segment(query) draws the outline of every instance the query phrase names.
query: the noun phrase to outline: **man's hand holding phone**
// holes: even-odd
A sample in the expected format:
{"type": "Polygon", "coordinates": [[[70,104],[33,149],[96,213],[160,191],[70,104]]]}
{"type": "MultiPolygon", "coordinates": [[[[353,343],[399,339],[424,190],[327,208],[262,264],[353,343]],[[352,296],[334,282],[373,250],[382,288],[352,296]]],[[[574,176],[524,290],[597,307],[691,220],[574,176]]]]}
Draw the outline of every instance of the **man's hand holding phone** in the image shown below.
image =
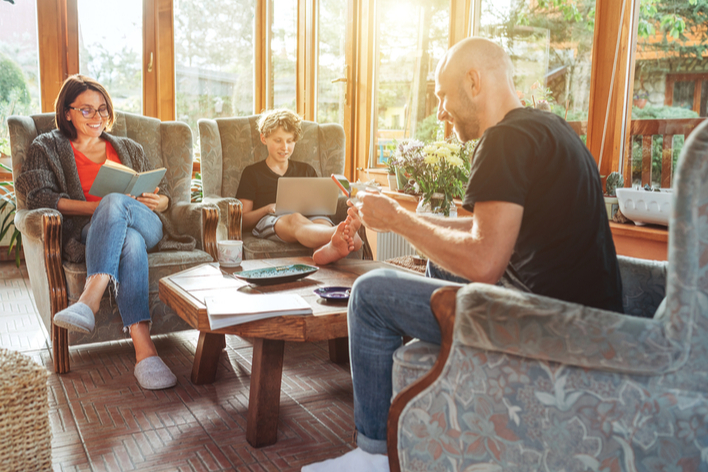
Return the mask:
{"type": "Polygon", "coordinates": [[[361,206],[361,202],[357,196],[361,192],[367,192],[376,194],[380,194],[381,192],[380,188],[370,185],[362,183],[350,183],[345,176],[338,174],[332,174],[331,177],[342,191],[344,195],[348,197],[352,204],[358,208],[361,206]]]}

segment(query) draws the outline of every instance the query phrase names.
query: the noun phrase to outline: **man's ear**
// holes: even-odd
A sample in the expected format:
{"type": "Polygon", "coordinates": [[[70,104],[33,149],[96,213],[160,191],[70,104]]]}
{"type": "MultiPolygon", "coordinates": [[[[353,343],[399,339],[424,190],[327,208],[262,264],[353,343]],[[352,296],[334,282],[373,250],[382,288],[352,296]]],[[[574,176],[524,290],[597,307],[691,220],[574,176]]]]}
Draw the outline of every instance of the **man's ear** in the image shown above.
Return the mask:
{"type": "Polygon", "coordinates": [[[262,143],[267,145],[266,141],[266,137],[265,135],[261,133],[260,135],[260,139],[262,143]]]}
{"type": "Polygon", "coordinates": [[[468,70],[465,76],[466,81],[465,85],[465,89],[469,92],[471,97],[477,96],[481,91],[482,84],[481,83],[481,75],[477,69],[472,68],[468,70]]]}

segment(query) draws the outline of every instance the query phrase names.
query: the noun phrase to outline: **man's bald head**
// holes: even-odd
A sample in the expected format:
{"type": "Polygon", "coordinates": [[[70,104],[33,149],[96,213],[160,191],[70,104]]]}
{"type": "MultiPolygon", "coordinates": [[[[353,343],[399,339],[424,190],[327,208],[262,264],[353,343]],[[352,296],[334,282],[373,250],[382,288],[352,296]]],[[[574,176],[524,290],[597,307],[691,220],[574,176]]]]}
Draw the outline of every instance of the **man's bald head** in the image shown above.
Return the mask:
{"type": "Polygon", "coordinates": [[[436,72],[436,85],[435,92],[439,99],[437,120],[451,122],[460,140],[465,141],[478,138],[490,127],[498,123],[512,109],[522,106],[515,91],[513,80],[513,68],[510,58],[501,47],[489,40],[480,38],[467,38],[449,49],[438,65],[436,72]]]}
{"type": "Polygon", "coordinates": [[[444,74],[456,79],[471,69],[505,76],[508,81],[513,81],[513,66],[509,57],[502,47],[491,41],[483,38],[467,38],[449,49],[438,65],[436,76],[444,74]]]}

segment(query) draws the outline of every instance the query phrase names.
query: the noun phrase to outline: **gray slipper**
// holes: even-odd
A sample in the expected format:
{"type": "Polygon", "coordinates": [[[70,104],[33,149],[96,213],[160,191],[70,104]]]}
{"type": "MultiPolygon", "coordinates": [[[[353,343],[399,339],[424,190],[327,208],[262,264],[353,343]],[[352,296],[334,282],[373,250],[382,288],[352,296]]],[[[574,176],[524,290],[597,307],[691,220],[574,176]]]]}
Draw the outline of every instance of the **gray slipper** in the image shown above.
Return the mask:
{"type": "Polygon", "coordinates": [[[81,302],[77,302],[55,314],[53,321],[55,325],[73,331],[77,331],[82,333],[89,334],[93,332],[95,325],[95,319],[93,311],[85,304],[81,302]]]}
{"type": "Polygon", "coordinates": [[[140,386],[145,389],[156,390],[174,387],[177,382],[177,378],[159,356],[153,356],[144,359],[135,365],[134,374],[140,386]]]}

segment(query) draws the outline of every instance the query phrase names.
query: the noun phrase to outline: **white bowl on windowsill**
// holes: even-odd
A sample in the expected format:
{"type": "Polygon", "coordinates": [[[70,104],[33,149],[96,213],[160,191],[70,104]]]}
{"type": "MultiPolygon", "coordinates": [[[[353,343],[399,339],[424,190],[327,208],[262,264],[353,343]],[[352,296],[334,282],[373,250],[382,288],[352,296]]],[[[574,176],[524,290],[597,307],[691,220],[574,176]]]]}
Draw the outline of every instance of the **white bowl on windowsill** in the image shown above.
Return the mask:
{"type": "Polygon", "coordinates": [[[668,226],[669,222],[669,217],[672,206],[672,196],[671,189],[663,189],[659,192],[645,190],[642,188],[616,188],[619,206],[623,215],[638,225],[653,224],[668,226]]]}

